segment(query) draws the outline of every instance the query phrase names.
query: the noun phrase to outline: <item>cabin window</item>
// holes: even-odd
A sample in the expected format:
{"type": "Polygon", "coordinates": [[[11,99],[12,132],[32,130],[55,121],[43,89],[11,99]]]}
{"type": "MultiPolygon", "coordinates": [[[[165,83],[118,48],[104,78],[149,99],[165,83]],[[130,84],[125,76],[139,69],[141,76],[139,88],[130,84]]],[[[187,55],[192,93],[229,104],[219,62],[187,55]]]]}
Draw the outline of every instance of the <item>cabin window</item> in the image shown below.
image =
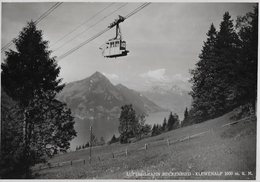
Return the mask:
{"type": "Polygon", "coordinates": [[[121,44],[121,48],[126,48],[126,44],[124,40],[121,44]]]}
{"type": "Polygon", "coordinates": [[[119,47],[119,41],[114,42],[116,43],[115,46],[115,47],[119,47]]]}
{"type": "Polygon", "coordinates": [[[111,42],[110,45],[110,47],[114,47],[114,42],[111,42]]]}

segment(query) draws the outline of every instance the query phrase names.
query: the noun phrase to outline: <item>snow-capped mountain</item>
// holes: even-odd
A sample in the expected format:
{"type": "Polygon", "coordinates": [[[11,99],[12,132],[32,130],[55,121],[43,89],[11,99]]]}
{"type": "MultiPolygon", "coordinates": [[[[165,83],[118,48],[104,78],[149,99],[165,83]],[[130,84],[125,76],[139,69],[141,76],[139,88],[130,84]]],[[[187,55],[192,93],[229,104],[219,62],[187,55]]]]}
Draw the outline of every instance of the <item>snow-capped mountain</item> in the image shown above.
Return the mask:
{"type": "Polygon", "coordinates": [[[186,107],[188,107],[189,108],[191,104],[191,97],[188,93],[188,91],[181,90],[177,85],[173,85],[169,90],[166,90],[159,86],[153,86],[152,88],[147,91],[140,92],[144,95],[144,96],[158,105],[163,108],[177,113],[183,113],[186,107]]]}
{"type": "Polygon", "coordinates": [[[148,92],[152,93],[165,94],[167,93],[164,89],[158,86],[153,86],[148,92]]]}

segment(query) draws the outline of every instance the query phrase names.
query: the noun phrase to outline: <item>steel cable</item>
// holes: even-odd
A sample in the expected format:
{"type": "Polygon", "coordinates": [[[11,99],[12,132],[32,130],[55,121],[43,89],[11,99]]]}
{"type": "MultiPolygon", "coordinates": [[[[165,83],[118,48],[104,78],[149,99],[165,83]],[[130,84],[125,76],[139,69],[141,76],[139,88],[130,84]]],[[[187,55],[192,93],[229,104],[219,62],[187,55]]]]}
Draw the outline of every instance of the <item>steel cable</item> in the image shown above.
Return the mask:
{"type": "MultiPolygon", "coordinates": [[[[74,48],[58,57],[57,56],[57,61],[59,61],[70,54],[74,52],[91,41],[98,37],[107,31],[111,29],[109,28],[107,28],[105,29],[91,38],[85,41],[74,48]]],[[[145,3],[137,8],[126,16],[125,17],[126,19],[130,17],[136,13],[150,4],[150,1],[149,3],[145,3]]]]}
{"type": "MultiPolygon", "coordinates": [[[[39,23],[41,21],[48,15],[62,4],[64,2],[58,2],[42,15],[35,21],[35,24],[39,23]]],[[[10,41],[9,43],[2,48],[1,47],[1,52],[5,51],[6,49],[10,47],[13,43],[13,41],[10,41]]],[[[20,36],[18,36],[14,39],[16,39],[20,36]]]]}

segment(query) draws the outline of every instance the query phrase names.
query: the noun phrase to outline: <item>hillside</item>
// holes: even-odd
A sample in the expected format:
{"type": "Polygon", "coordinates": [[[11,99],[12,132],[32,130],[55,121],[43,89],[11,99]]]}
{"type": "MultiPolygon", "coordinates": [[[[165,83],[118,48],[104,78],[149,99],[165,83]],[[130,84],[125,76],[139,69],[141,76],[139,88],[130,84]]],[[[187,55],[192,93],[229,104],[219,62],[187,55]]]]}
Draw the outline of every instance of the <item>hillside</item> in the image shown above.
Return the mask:
{"type": "Polygon", "coordinates": [[[228,127],[222,127],[222,125],[229,123],[232,112],[221,117],[202,123],[182,128],[161,134],[155,137],[147,138],[132,144],[116,144],[92,149],[92,164],[88,163],[89,149],[58,155],[48,161],[53,165],[59,163],[63,165],[61,162],[68,161],[67,165],[60,167],[36,171],[35,177],[38,179],[194,179],[199,180],[203,179],[212,180],[238,179],[240,180],[255,179],[256,175],[256,122],[252,122],[246,123],[242,122],[228,127]],[[200,135],[193,137],[194,135],[206,131],[211,131],[200,135]],[[188,135],[192,138],[180,142],[180,139],[187,138],[188,135]],[[166,139],[169,139],[172,143],[167,145],[166,139]],[[76,161],[73,165],[69,164],[71,160],[76,161]],[[125,155],[125,149],[129,149],[127,155],[125,155]],[[81,159],[87,159],[84,165],[81,159]],[[143,150],[146,143],[147,145],[147,150],[143,150]],[[113,157],[112,153],[118,154],[113,157]],[[140,176],[140,174],[145,175],[147,176],[140,176]]]}
{"type": "Polygon", "coordinates": [[[79,81],[68,83],[63,90],[56,98],[61,101],[66,102],[71,109],[75,117],[83,119],[94,119],[107,118],[107,117],[115,119],[119,117],[120,111],[121,106],[131,103],[136,111],[139,115],[143,114],[147,114],[151,112],[158,112],[164,110],[158,106],[154,103],[138,93],[122,85],[114,86],[105,76],[98,72],[96,72],[91,76],[85,79],[79,81]]]}

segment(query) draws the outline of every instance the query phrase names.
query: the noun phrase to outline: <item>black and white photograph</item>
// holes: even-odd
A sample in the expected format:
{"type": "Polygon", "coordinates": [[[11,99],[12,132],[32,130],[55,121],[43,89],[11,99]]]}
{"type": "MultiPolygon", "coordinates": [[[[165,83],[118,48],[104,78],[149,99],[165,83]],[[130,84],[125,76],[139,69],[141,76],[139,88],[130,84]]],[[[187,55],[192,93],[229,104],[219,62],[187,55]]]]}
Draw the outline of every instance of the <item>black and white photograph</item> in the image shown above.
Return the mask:
{"type": "Polygon", "coordinates": [[[198,1],[117,1],[15,1],[1,0],[1,114],[0,137],[0,180],[91,180],[192,180],[221,181],[226,180],[259,181],[257,148],[258,64],[258,1],[214,1],[210,2],[198,1]]]}

